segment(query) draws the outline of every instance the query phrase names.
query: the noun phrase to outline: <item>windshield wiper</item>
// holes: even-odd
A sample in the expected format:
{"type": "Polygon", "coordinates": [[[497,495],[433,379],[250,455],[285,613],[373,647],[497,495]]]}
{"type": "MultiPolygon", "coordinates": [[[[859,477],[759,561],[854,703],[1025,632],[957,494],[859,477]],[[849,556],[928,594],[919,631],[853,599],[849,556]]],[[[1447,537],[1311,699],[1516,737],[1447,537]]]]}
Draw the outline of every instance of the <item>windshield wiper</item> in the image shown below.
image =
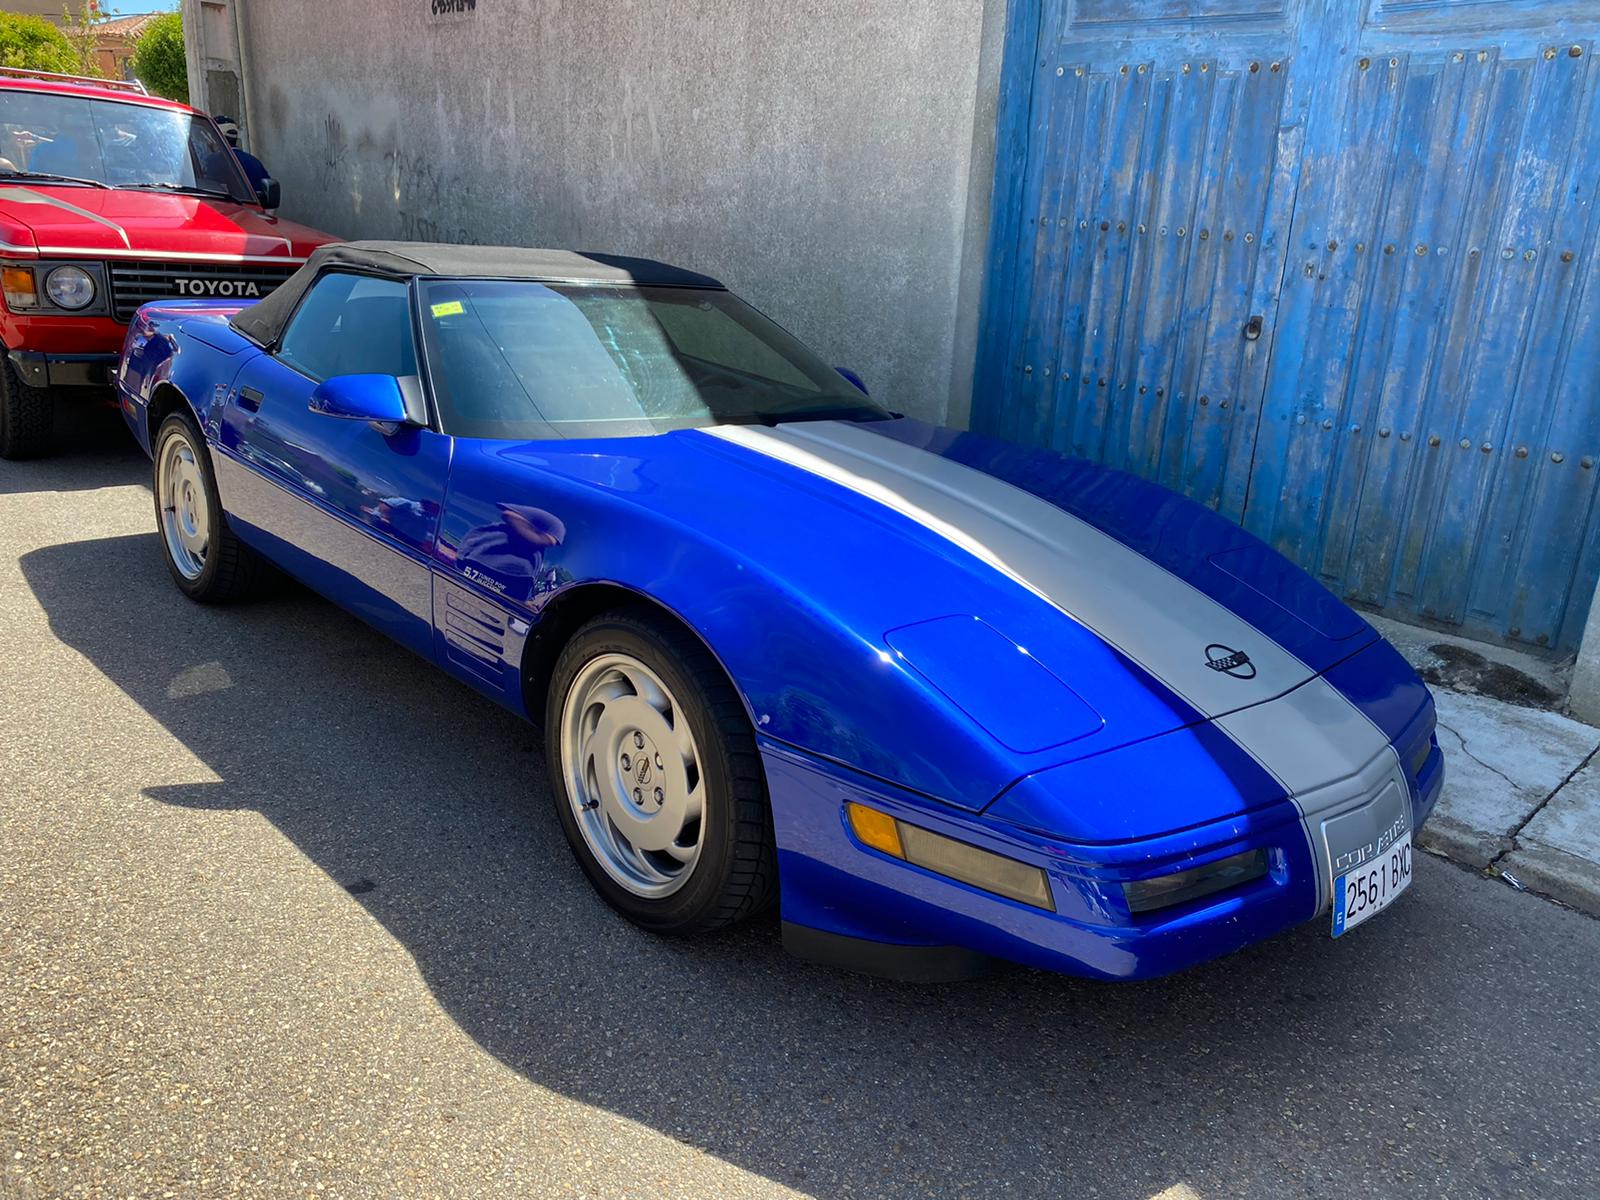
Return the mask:
{"type": "Polygon", "coordinates": [[[110,185],[98,180],[61,174],[29,171],[0,171],[0,179],[27,179],[78,184],[110,190],[110,185]]]}
{"type": "Polygon", "coordinates": [[[788,422],[832,420],[843,420],[857,422],[885,419],[885,414],[876,410],[855,405],[840,405],[828,407],[753,412],[721,417],[722,421],[729,423],[758,423],[769,427],[788,422]]]}
{"type": "Polygon", "coordinates": [[[231,193],[168,181],[151,181],[121,185],[126,190],[140,190],[151,189],[186,194],[200,195],[234,199],[231,193]]]}

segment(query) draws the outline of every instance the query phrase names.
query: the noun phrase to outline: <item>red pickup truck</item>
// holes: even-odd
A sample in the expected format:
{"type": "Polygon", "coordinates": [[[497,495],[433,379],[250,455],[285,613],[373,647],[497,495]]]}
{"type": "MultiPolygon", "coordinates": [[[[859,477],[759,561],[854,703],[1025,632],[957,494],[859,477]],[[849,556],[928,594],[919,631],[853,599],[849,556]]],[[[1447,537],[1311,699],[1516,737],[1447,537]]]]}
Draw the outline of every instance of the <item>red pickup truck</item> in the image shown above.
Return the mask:
{"type": "Polygon", "coordinates": [[[0,68],[0,354],[0,459],[36,456],[50,447],[56,401],[86,388],[109,389],[130,317],[146,301],[183,297],[253,300],[265,296],[331,236],[275,217],[279,186],[271,180],[256,194],[212,119],[184,105],[147,95],[141,85],[0,68]]]}

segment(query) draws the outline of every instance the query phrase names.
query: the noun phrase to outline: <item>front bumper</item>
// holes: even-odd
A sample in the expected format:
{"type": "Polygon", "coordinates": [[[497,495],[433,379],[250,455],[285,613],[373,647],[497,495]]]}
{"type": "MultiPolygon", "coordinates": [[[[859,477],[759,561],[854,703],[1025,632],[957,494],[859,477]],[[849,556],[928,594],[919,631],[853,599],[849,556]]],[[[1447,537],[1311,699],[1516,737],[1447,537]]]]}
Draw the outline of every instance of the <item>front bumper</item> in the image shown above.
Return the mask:
{"type": "Polygon", "coordinates": [[[1134,979],[1170,973],[1272,936],[1313,916],[1318,900],[1312,852],[1299,811],[1288,801],[1198,828],[1132,843],[1077,846],[949,807],[772,742],[762,746],[777,835],[786,946],[804,956],[910,979],[961,976],[984,955],[1042,968],[1103,979],[1134,979]],[[1045,870],[1056,911],[1010,901],[865,848],[849,830],[843,806],[852,801],[1045,870]],[[1135,918],[1121,898],[1120,881],[1260,847],[1269,849],[1269,874],[1228,893],[1135,918]],[[850,961],[846,939],[872,944],[858,961],[850,961]],[[948,972],[928,968],[930,962],[947,964],[948,972]]]}
{"type": "Polygon", "coordinates": [[[25,384],[38,388],[65,386],[90,387],[109,387],[113,385],[119,355],[115,353],[48,353],[24,350],[11,350],[8,357],[25,384]]]}
{"type": "MultiPolygon", "coordinates": [[[[894,978],[929,981],[970,976],[991,957],[1099,979],[1132,980],[1181,970],[1268,938],[1326,912],[1329,904],[1327,825],[1365,811],[1388,812],[1398,755],[1391,749],[1335,800],[1325,797],[1312,822],[1295,801],[1286,799],[1219,821],[1139,841],[1086,845],[1057,840],[1005,822],[958,810],[769,741],[762,746],[777,833],[785,946],[802,957],[894,978]],[[1055,912],[1003,898],[868,849],[850,832],[844,806],[851,801],[1042,869],[1049,879],[1055,912]],[[1205,863],[1257,848],[1267,851],[1268,875],[1212,896],[1138,916],[1129,913],[1120,883],[1205,863]]],[[[1427,817],[1443,783],[1437,746],[1429,738],[1426,765],[1404,785],[1413,830],[1427,817]]]]}

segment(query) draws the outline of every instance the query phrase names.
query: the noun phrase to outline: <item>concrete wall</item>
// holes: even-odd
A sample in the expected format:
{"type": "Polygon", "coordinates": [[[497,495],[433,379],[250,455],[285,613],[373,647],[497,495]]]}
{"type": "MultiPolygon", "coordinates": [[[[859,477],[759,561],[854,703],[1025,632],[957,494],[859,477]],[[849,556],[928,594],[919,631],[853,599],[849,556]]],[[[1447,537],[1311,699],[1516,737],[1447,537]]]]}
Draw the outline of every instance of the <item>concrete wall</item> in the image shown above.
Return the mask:
{"type": "Polygon", "coordinates": [[[1573,667],[1567,707],[1573,716],[1592,725],[1600,726],[1600,589],[1597,589],[1590,606],[1585,627],[1573,667]]]}
{"type": "Polygon", "coordinates": [[[435,14],[435,0],[275,0],[237,6],[252,144],[284,187],[284,214],[347,236],[558,246],[656,256],[716,275],[835,362],[860,369],[876,397],[895,408],[936,420],[965,422],[993,150],[993,113],[1005,0],[476,0],[470,12],[435,14]]]}
{"type": "Polygon", "coordinates": [[[7,0],[3,11],[17,14],[43,16],[58,25],[64,24],[64,18],[75,18],[82,9],[81,0],[68,0],[67,4],[55,0],[7,0]]]}

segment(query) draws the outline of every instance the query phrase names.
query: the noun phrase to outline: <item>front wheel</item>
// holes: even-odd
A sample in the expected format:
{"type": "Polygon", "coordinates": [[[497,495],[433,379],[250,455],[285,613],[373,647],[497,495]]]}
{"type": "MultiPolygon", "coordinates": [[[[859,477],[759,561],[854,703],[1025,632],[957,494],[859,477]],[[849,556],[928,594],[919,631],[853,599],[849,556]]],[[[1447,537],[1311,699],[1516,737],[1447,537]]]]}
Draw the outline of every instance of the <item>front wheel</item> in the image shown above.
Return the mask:
{"type": "Polygon", "coordinates": [[[37,457],[50,450],[53,432],[53,403],[51,393],[46,389],[35,388],[23,382],[10,361],[0,361],[0,459],[15,460],[37,457]]]}
{"type": "Polygon", "coordinates": [[[166,417],[158,428],[153,449],[153,489],[157,522],[167,565],[176,584],[188,597],[204,604],[242,599],[259,591],[270,570],[265,561],[237,540],[227,526],[204,441],[191,417],[179,410],[166,417]]]}
{"type": "Polygon", "coordinates": [[[612,613],[591,620],[565,646],[552,675],[546,712],[547,761],[558,815],[569,843],[593,886],[608,903],[638,925],[661,933],[690,934],[727,926],[772,903],[776,889],[776,865],[766,787],[753,732],[737,694],[705,647],[683,630],[650,614],[612,613]]]}

